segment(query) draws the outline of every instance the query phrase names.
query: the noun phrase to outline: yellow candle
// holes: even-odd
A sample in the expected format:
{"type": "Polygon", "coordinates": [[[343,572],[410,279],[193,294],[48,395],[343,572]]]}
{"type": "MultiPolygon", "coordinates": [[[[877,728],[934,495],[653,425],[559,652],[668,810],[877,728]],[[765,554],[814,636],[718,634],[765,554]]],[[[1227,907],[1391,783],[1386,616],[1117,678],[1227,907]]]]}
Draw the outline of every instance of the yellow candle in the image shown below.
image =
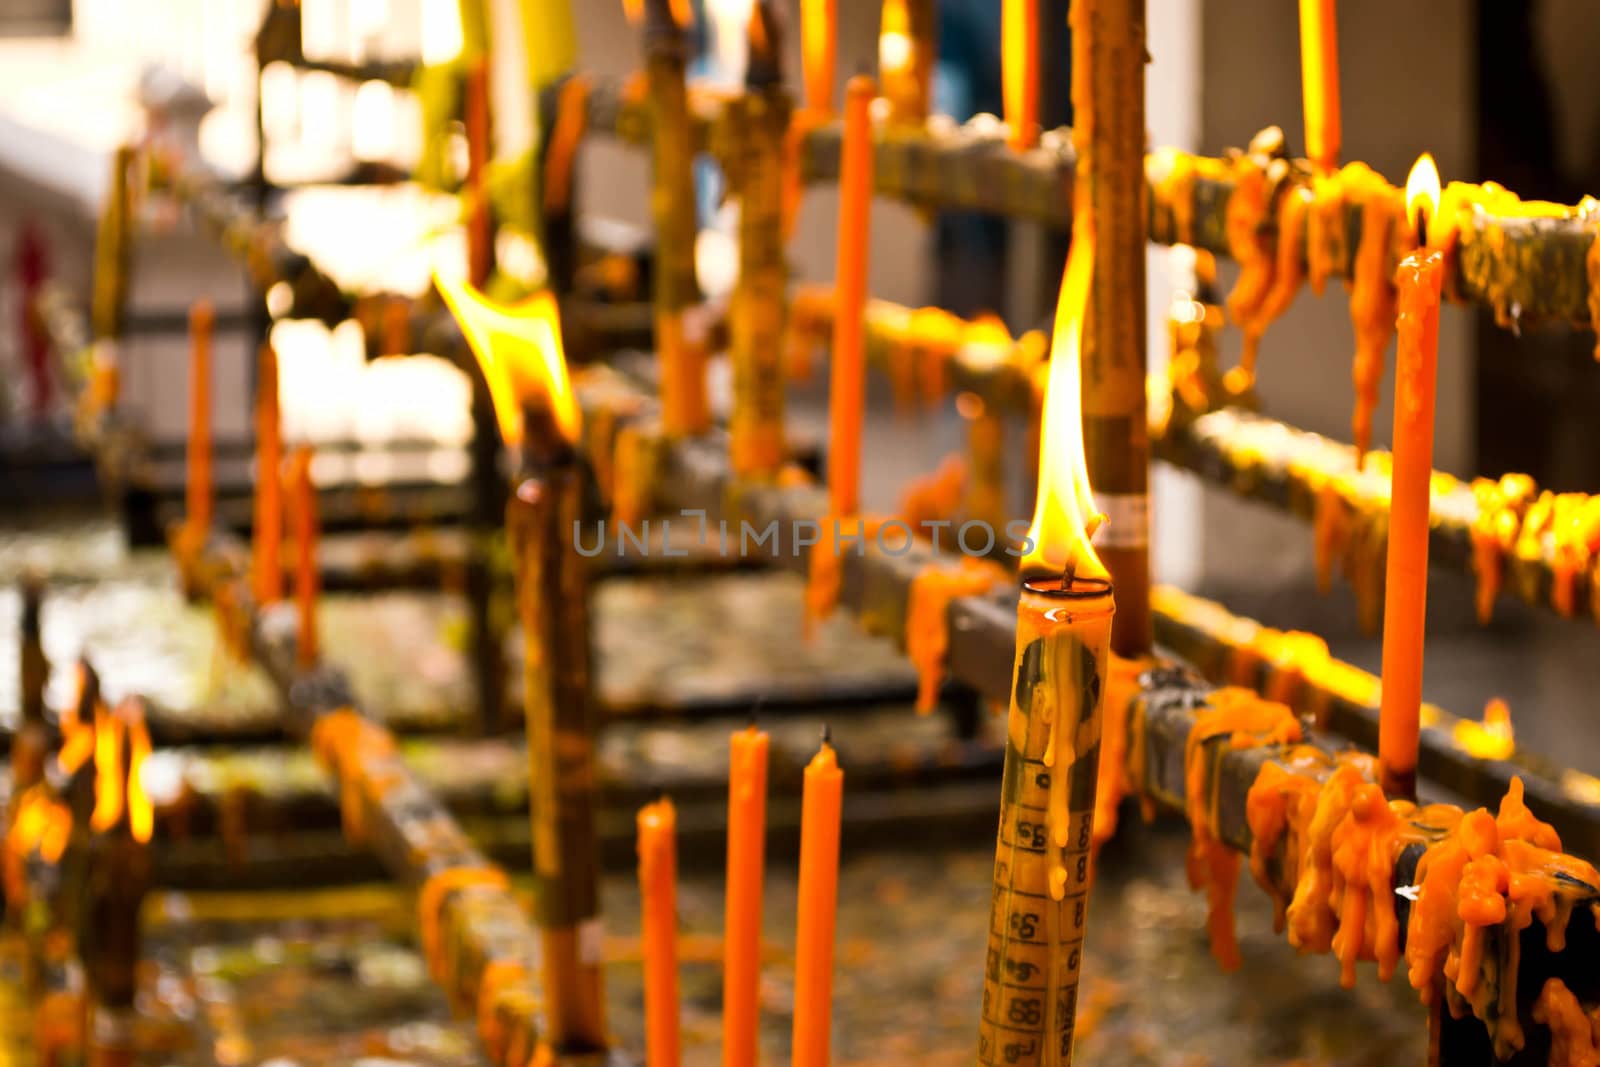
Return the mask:
{"type": "Polygon", "coordinates": [[[843,775],[827,736],[804,772],[792,1043],[792,1067],[827,1067],[830,1056],[831,1005],[843,775]]]}
{"type": "Polygon", "coordinates": [[[802,61],[806,107],[818,115],[831,114],[833,110],[834,84],[836,61],[836,0],[801,0],[802,61]]]}
{"type": "Polygon", "coordinates": [[[1031,148],[1038,143],[1038,95],[1039,91],[1038,32],[1038,0],[1003,0],[1002,27],[1003,100],[1005,117],[1010,133],[1010,144],[1017,149],[1031,148]]]}
{"type": "Polygon", "coordinates": [[[1320,171],[1327,173],[1336,169],[1341,147],[1341,128],[1336,15],[1336,0],[1300,0],[1300,19],[1304,110],[1307,155],[1320,171]]]}
{"type": "Polygon", "coordinates": [[[752,725],[732,735],[728,811],[728,845],[726,871],[723,1031],[723,1067],[754,1067],[758,1057],[758,1006],[765,825],[769,736],[752,725]]]}
{"type": "Polygon", "coordinates": [[[646,1027],[646,1067],[677,1067],[680,1061],[679,1004],[677,946],[675,810],[669,798],[642,807],[637,816],[638,873],[641,895],[643,959],[645,978],[646,1027]]]}
{"type": "Polygon", "coordinates": [[[865,382],[863,343],[873,162],[870,106],[876,90],[872,77],[859,74],[848,82],[841,166],[836,278],[837,296],[830,383],[830,439],[828,469],[831,513],[839,517],[858,513],[865,382]]]}

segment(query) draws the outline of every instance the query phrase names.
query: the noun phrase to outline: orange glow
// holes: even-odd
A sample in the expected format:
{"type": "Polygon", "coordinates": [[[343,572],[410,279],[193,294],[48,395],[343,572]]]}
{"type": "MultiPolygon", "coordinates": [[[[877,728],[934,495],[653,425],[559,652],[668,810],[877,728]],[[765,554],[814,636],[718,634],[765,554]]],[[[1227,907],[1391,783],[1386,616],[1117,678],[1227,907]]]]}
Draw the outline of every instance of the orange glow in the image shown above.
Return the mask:
{"type": "Polygon", "coordinates": [[[644,16],[644,0],[623,0],[623,8],[627,19],[632,25],[637,26],[641,24],[644,16]]]}
{"type": "Polygon", "coordinates": [[[1102,578],[1108,576],[1089,539],[1105,517],[1096,510],[1088,477],[1082,429],[1081,382],[1081,333],[1086,311],[1094,251],[1094,226],[1084,214],[1074,222],[1073,235],[1056,314],[1048,379],[1043,405],[1038,488],[1035,511],[1028,536],[1032,543],[1021,564],[1023,573],[1044,571],[1055,575],[1064,572],[1102,578]]]}
{"type": "Polygon", "coordinates": [[[78,717],[87,683],[86,666],[80,662],[74,665],[71,696],[62,710],[60,720],[63,743],[57,754],[57,766],[66,774],[73,773],[94,755],[95,731],[92,724],[83,721],[78,717]]]}
{"type": "Polygon", "coordinates": [[[1413,166],[1408,177],[1406,188],[1406,218],[1416,226],[1415,234],[1419,242],[1426,241],[1427,223],[1437,216],[1441,194],[1441,181],[1434,161],[1430,153],[1424,153],[1413,166]]]}
{"type": "Polygon", "coordinates": [[[560,433],[569,442],[576,442],[581,430],[581,416],[569,378],[562,344],[558,306],[553,294],[546,290],[510,307],[495,303],[467,282],[451,282],[435,273],[434,282],[478,360],[488,384],[504,442],[512,447],[523,443],[526,404],[547,405],[560,433]]]}
{"type": "Polygon", "coordinates": [[[1473,756],[1482,759],[1507,759],[1515,752],[1514,732],[1509,708],[1504,700],[1496,698],[1487,702],[1481,723],[1463,719],[1455,724],[1453,735],[1458,745],[1473,756]]]}
{"type": "Polygon", "coordinates": [[[122,753],[123,735],[123,723],[119,716],[112,714],[101,707],[96,710],[95,739],[95,802],[91,818],[91,827],[97,831],[104,831],[114,827],[121,816],[123,805],[122,753]]]}
{"type": "Polygon", "coordinates": [[[1002,10],[1002,61],[1004,118],[1010,130],[1010,143],[1017,149],[1031,148],[1038,140],[1039,63],[1038,58],[1038,0],[1004,0],[1002,10]]]}
{"type": "Polygon", "coordinates": [[[153,835],[154,809],[143,781],[143,768],[151,752],[151,741],[142,707],[136,699],[125,702],[123,713],[126,717],[127,743],[129,747],[129,760],[126,792],[129,828],[135,840],[145,844],[153,835]]]}

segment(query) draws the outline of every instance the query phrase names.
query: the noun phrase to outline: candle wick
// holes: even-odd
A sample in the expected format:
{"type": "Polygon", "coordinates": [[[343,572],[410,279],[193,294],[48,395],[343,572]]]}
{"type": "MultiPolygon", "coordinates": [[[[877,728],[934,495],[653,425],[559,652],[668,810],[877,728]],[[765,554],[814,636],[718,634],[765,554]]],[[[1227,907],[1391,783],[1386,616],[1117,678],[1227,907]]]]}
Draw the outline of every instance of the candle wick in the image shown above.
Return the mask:
{"type": "Polygon", "coordinates": [[[825,723],[821,729],[821,740],[823,744],[831,744],[831,725],[825,723]]]}

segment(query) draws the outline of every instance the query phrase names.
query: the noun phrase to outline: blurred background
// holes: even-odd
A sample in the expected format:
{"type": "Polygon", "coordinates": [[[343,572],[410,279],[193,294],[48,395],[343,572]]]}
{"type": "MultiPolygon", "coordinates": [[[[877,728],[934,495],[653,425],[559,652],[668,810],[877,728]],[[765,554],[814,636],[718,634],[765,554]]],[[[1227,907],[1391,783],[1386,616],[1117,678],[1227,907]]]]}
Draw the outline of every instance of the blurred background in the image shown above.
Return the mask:
{"type": "MultiPolygon", "coordinates": [[[[96,502],[92,468],[65,445],[67,414],[60,389],[38,396],[20,315],[23,292],[44,276],[89,293],[95,230],[115,146],[145,136],[195,137],[209,162],[224,173],[244,177],[256,167],[256,97],[260,93],[268,178],[285,184],[334,179],[360,165],[411,168],[421,150],[418,98],[409,90],[276,65],[258,73],[251,56],[262,0],[0,0],[0,442],[0,507],[17,512],[46,500],[96,502]],[[167,116],[169,129],[149,129],[149,105],[167,116]]],[[[1600,186],[1600,104],[1590,68],[1600,30],[1590,1],[1346,0],[1339,7],[1346,159],[1363,159],[1395,181],[1421,150],[1432,151],[1446,179],[1499,180],[1526,197],[1571,202],[1600,186]]],[[[1442,329],[1435,467],[1464,477],[1524,470],[1552,490],[1600,489],[1594,418],[1600,387],[1590,334],[1549,327],[1514,337],[1476,309],[1446,308],[1442,329]]],[[[1283,0],[1149,0],[1148,122],[1151,142],[1216,154],[1276,122],[1295,152],[1301,143],[1297,8],[1283,0]]],[[[1154,531],[1158,579],[1211,594],[1270,625],[1325,633],[1336,653],[1375,669],[1376,642],[1360,633],[1349,589],[1315,595],[1310,531],[1300,523],[1158,468],[1154,531]]],[[[1489,628],[1472,624],[1468,582],[1440,575],[1431,600],[1427,697],[1467,714],[1497,694],[1541,710],[1519,723],[1519,740],[1600,771],[1600,742],[1585,742],[1580,713],[1600,674],[1585,625],[1540,618],[1503,599],[1489,628]]],[[[123,395],[154,441],[182,439],[185,415],[183,314],[194,297],[209,295],[219,308],[215,427],[219,439],[247,434],[249,385],[247,284],[239,267],[212,239],[176,223],[136,242],[123,395]]],[[[873,295],[913,306],[936,302],[963,314],[994,311],[1016,332],[1041,324],[1053,304],[1064,247],[1037,227],[976,218],[933,217],[880,201],[872,223],[870,284],[873,295]]],[[[469,431],[466,382],[448,365],[366,366],[358,327],[289,323],[275,328],[284,362],[286,432],[292,437],[429,437],[458,444],[469,431]]],[[[1342,289],[1319,299],[1305,292],[1264,339],[1258,389],[1265,412],[1308,429],[1348,439],[1352,330],[1342,289]]],[[[291,244],[328,253],[347,277],[418,293],[426,284],[430,240],[449,218],[418,194],[405,233],[302,189],[291,225],[291,244]]],[[[351,62],[448,57],[460,43],[453,0],[303,0],[306,55],[351,62]]],[[[959,119],[999,108],[999,0],[943,0],[936,105],[959,119]]],[[[868,432],[867,506],[891,508],[906,480],[961,443],[963,427],[953,411],[915,422],[896,418],[878,380],[868,432]]],[[[584,214],[647,232],[647,155],[599,140],[582,150],[578,196],[584,214]]],[[[625,76],[639,66],[638,38],[616,0],[575,3],[582,66],[600,75],[625,76]]],[[[819,186],[808,190],[790,257],[796,281],[830,280],[834,261],[835,193],[819,186]]],[[[739,77],[742,0],[697,2],[701,80],[739,77]]],[[[1070,122],[1064,0],[1046,2],[1045,124],[1070,122]]],[[[840,5],[839,79],[876,64],[878,4],[840,5]]],[[[1150,249],[1150,366],[1165,360],[1165,310],[1173,283],[1166,249],[1150,249]]],[[[727,232],[710,168],[702,176],[703,225],[727,232]]],[[[821,386],[797,391],[797,425],[821,426],[821,386]]],[[[1375,442],[1388,441],[1393,349],[1375,442]]],[[[786,35],[791,83],[798,83],[798,33],[786,35]]],[[[504,114],[530,105],[514,91],[495,101],[504,114]]],[[[1225,333],[1224,364],[1237,355],[1237,331],[1225,333]]]]}

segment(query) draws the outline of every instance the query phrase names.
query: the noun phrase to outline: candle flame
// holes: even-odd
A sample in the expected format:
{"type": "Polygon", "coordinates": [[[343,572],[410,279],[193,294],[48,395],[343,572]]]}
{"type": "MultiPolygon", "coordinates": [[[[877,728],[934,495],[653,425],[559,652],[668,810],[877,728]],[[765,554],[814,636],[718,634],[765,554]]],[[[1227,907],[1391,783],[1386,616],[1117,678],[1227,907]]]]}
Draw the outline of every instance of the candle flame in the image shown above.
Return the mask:
{"type": "Polygon", "coordinates": [[[1428,221],[1437,215],[1441,193],[1440,177],[1431,154],[1423,153],[1411,169],[1406,186],[1406,204],[1407,218],[1416,222],[1416,233],[1419,240],[1425,240],[1428,221]]]}
{"type": "Polygon", "coordinates": [[[1082,421],[1081,384],[1081,334],[1086,312],[1094,255],[1094,226],[1085,214],[1076,219],[1057,309],[1042,416],[1038,489],[1034,517],[1028,535],[1031,542],[1023,559],[1022,572],[1072,573],[1101,578],[1108,576],[1089,539],[1105,517],[1097,512],[1088,480],[1082,421]]]}
{"type": "Polygon", "coordinates": [[[546,290],[512,306],[498,305],[465,281],[451,282],[435,273],[434,282],[475,355],[487,381],[503,440],[509,446],[521,445],[525,431],[525,405],[546,405],[560,434],[569,442],[576,442],[581,430],[581,415],[570,382],[561,339],[559,312],[554,295],[546,290]]]}
{"type": "MultiPolygon", "coordinates": [[[[693,16],[689,0],[665,0],[672,20],[679,29],[689,29],[693,23],[693,16]]],[[[643,25],[646,13],[647,2],[660,2],[660,0],[623,0],[623,8],[628,21],[636,27],[643,25]]]]}
{"type": "Polygon", "coordinates": [[[102,706],[96,708],[94,735],[95,801],[91,817],[91,827],[97,831],[109,830],[119,821],[123,808],[122,748],[123,744],[123,724],[120,718],[102,706]]]}
{"type": "Polygon", "coordinates": [[[71,833],[72,818],[69,809],[63,804],[53,799],[43,785],[39,784],[28,788],[17,801],[17,809],[7,840],[9,854],[19,859],[35,848],[47,863],[57,863],[64,853],[71,833]]]}
{"type": "Polygon", "coordinates": [[[154,809],[143,779],[144,766],[151,753],[152,745],[142,706],[136,699],[129,699],[124,705],[129,756],[126,798],[130,832],[137,842],[148,843],[153,835],[154,809]]]}

